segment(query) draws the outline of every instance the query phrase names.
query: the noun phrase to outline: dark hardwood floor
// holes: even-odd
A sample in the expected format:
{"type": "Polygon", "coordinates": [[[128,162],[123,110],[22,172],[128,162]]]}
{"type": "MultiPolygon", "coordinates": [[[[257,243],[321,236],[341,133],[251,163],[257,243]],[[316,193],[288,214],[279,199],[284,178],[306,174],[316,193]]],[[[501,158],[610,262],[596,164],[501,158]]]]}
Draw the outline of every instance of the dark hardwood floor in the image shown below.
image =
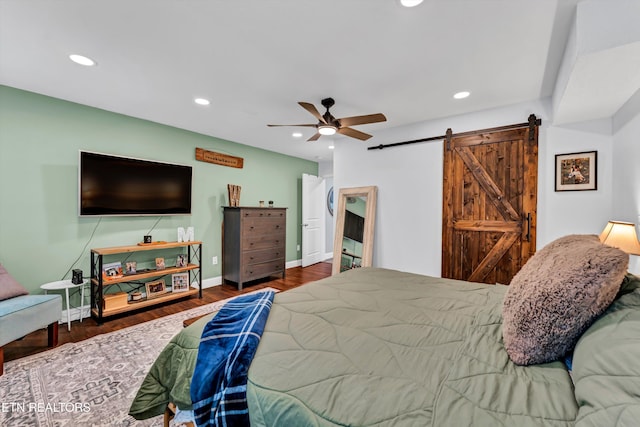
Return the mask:
{"type": "MultiPolygon", "coordinates": [[[[71,325],[71,331],[67,331],[67,323],[59,323],[59,345],[72,342],[78,342],[97,335],[114,331],[165,316],[266,287],[270,287],[285,291],[309,282],[321,279],[331,275],[331,263],[321,262],[305,268],[297,267],[287,269],[285,279],[279,279],[247,283],[242,291],[238,291],[235,286],[226,284],[204,289],[202,299],[193,297],[175,302],[171,302],[138,311],[131,312],[105,319],[102,325],[98,325],[93,318],[86,318],[81,322],[73,321],[71,325]]],[[[46,328],[4,346],[4,361],[10,361],[47,350],[47,332],[46,328]]]]}

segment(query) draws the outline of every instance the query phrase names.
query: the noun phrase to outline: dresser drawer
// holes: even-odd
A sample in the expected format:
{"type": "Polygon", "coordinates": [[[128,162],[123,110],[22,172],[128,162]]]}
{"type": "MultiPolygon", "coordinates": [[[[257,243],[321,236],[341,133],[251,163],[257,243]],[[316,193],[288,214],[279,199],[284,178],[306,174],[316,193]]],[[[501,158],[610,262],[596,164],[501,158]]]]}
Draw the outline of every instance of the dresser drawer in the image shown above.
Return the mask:
{"type": "Polygon", "coordinates": [[[244,262],[246,265],[262,263],[265,262],[283,258],[285,255],[285,248],[284,244],[283,244],[275,248],[247,251],[243,253],[244,262]]]}
{"type": "Polygon", "coordinates": [[[247,265],[243,267],[243,280],[248,281],[259,278],[265,277],[272,274],[279,274],[283,273],[284,269],[284,258],[279,260],[275,260],[263,263],[257,264],[247,265]]]}
{"type": "Polygon", "coordinates": [[[242,238],[241,251],[264,249],[273,248],[279,247],[285,244],[285,237],[282,235],[256,235],[254,236],[243,236],[242,238]]]}
{"type": "Polygon", "coordinates": [[[242,237],[246,237],[258,235],[281,233],[286,229],[286,219],[278,217],[278,218],[243,218],[242,237]]]}
{"type": "Polygon", "coordinates": [[[285,218],[286,212],[282,209],[264,208],[266,209],[246,209],[242,211],[242,217],[245,218],[285,218]]]}

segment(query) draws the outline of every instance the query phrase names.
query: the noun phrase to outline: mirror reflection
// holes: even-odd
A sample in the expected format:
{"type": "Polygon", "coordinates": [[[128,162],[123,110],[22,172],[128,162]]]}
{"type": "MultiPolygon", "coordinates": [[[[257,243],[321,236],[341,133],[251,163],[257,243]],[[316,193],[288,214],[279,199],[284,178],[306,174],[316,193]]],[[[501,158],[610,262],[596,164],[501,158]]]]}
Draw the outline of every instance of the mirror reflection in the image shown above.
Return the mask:
{"type": "Polygon", "coordinates": [[[338,206],[336,212],[336,230],[334,242],[333,268],[332,273],[336,274],[354,268],[372,266],[375,209],[377,186],[362,187],[340,189],[338,199],[338,206]]]}
{"type": "Polygon", "coordinates": [[[346,204],[344,229],[342,244],[342,251],[340,263],[340,272],[350,269],[362,267],[362,249],[364,229],[364,223],[366,212],[366,197],[360,197],[347,197],[346,204]]]}

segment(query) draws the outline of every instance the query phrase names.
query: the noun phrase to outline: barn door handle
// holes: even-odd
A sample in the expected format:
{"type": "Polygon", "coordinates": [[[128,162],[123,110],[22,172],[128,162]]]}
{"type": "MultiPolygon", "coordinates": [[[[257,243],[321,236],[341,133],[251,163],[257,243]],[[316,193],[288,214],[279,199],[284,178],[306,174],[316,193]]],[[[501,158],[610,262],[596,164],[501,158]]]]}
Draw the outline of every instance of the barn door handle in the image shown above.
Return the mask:
{"type": "Polygon", "coordinates": [[[527,213],[526,219],[527,223],[527,232],[525,236],[525,241],[529,242],[531,237],[531,213],[527,213]]]}

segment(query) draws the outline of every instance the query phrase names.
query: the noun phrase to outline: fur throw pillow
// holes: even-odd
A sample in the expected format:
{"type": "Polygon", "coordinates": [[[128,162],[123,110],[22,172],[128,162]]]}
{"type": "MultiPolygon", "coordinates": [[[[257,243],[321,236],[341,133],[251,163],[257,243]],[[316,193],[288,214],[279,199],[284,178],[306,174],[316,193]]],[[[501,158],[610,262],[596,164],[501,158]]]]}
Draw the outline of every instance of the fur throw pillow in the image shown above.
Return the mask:
{"type": "Polygon", "coordinates": [[[595,235],[569,235],[553,241],[535,254],[512,279],[503,304],[503,337],[506,350],[512,361],[520,365],[544,363],[558,360],[574,347],[580,336],[591,324],[614,300],[628,268],[629,256],[619,249],[603,245],[595,235]]]}

